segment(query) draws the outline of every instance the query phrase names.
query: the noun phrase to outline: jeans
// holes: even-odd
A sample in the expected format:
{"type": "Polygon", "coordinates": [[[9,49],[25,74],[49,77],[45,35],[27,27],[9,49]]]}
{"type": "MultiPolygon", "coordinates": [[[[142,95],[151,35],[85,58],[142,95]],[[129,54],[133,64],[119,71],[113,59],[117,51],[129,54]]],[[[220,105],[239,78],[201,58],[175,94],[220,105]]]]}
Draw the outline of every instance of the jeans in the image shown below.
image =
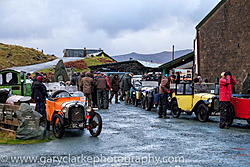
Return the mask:
{"type": "Polygon", "coordinates": [[[159,114],[158,112],[159,116],[166,116],[166,112],[168,104],[168,94],[166,93],[161,93],[159,99],[159,114]]]}
{"type": "Polygon", "coordinates": [[[108,92],[104,89],[98,89],[97,92],[97,104],[99,109],[107,109],[108,105],[107,102],[108,102],[106,93],[108,92]]]}

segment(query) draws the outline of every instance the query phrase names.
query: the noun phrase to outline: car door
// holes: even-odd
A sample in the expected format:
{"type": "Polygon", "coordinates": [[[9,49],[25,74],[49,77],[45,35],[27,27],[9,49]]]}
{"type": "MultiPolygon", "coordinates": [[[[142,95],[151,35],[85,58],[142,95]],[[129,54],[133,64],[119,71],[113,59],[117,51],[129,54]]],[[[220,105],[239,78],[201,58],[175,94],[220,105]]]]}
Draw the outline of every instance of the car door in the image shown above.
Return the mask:
{"type": "Polygon", "coordinates": [[[187,111],[191,111],[193,103],[193,97],[192,84],[189,84],[186,83],[182,84],[177,84],[176,87],[176,97],[178,105],[178,107],[182,109],[183,110],[187,111]]]}
{"type": "Polygon", "coordinates": [[[245,119],[249,119],[250,117],[250,100],[248,99],[241,98],[237,98],[233,97],[232,102],[232,103],[234,107],[235,113],[235,117],[245,119]]]}

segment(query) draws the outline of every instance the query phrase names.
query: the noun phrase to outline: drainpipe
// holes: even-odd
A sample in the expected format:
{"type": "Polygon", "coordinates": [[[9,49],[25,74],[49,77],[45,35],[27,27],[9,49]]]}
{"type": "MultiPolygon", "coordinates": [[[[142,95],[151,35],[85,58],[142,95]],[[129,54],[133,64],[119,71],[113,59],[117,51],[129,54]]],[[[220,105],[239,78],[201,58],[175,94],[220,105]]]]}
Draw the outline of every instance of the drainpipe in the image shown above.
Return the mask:
{"type": "Polygon", "coordinates": [[[201,31],[197,30],[197,55],[198,69],[198,75],[200,75],[200,32],[201,31]]]}
{"type": "Polygon", "coordinates": [[[174,59],[174,45],[173,45],[172,58],[173,61],[174,59]]]}

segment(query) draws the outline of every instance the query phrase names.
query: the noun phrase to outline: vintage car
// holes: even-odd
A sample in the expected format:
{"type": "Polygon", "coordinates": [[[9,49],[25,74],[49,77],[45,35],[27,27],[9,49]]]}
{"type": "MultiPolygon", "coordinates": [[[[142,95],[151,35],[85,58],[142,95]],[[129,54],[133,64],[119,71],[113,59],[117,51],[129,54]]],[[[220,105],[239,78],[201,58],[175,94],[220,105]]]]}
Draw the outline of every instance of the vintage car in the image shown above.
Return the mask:
{"type": "Polygon", "coordinates": [[[72,129],[78,129],[82,130],[85,128],[87,128],[92,136],[96,137],[101,133],[102,127],[102,120],[100,114],[95,111],[96,109],[89,107],[87,107],[85,98],[81,92],[77,92],[71,94],[65,90],[59,90],[54,93],[50,98],[46,100],[47,123],[47,130],[52,124],[52,129],[55,137],[57,138],[61,138],[64,134],[64,130],[65,128],[72,129]]]}
{"type": "Polygon", "coordinates": [[[12,94],[16,95],[27,96],[31,96],[31,88],[32,82],[28,79],[26,79],[26,72],[14,70],[12,69],[5,69],[0,71],[0,89],[4,88],[8,88],[8,89],[12,90],[12,94]]]}
{"type": "Polygon", "coordinates": [[[217,115],[219,111],[219,102],[218,95],[217,97],[218,92],[216,92],[218,85],[212,83],[212,84],[207,83],[201,84],[183,83],[179,83],[181,84],[176,84],[175,92],[172,94],[171,107],[171,113],[174,118],[178,118],[180,116],[181,112],[185,112],[189,115],[192,115],[194,112],[199,121],[203,122],[207,121],[210,115],[217,115]]]}
{"type": "Polygon", "coordinates": [[[232,115],[230,124],[234,123],[233,122],[233,119],[242,119],[247,120],[248,124],[250,124],[250,96],[248,95],[237,94],[233,94],[232,96],[231,102],[232,106],[230,107],[231,111],[230,109],[232,115]]]}
{"type": "Polygon", "coordinates": [[[142,108],[148,111],[150,111],[154,106],[157,107],[158,105],[159,91],[158,82],[156,81],[142,81],[142,87],[139,92],[137,98],[139,98],[140,103],[142,108]]]}
{"type": "Polygon", "coordinates": [[[133,77],[131,81],[134,87],[131,87],[130,92],[130,104],[137,106],[138,106],[139,102],[140,102],[139,99],[139,92],[142,87],[142,75],[137,75],[133,76],[133,77]]]}

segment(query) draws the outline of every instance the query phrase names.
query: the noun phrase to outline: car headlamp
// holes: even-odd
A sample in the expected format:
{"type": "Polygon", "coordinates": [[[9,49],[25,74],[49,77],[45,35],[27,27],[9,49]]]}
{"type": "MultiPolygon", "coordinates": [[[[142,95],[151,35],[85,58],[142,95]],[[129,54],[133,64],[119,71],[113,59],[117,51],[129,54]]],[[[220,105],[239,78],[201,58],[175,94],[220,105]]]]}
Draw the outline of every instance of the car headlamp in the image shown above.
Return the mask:
{"type": "Polygon", "coordinates": [[[86,109],[87,112],[91,112],[92,110],[92,109],[89,105],[86,109]]]}
{"type": "Polygon", "coordinates": [[[66,113],[67,112],[67,108],[65,107],[61,109],[62,114],[63,113],[66,113]]]}

